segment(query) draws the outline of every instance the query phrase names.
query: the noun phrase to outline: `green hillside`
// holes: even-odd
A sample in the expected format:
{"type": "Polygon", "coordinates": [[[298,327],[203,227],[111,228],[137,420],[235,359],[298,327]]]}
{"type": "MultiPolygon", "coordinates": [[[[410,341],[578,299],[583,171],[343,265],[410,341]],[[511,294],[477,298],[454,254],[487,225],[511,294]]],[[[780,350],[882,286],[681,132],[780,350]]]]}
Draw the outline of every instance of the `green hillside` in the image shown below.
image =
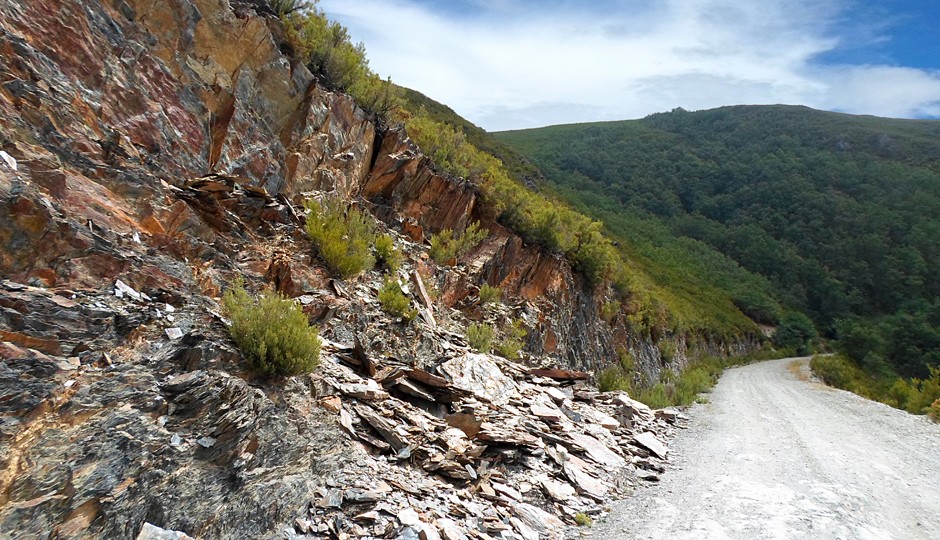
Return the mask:
{"type": "Polygon", "coordinates": [[[548,187],[583,212],[602,221],[614,235],[646,252],[654,264],[673,271],[683,268],[729,290],[742,310],[757,320],[772,323],[777,317],[764,295],[767,291],[783,308],[808,314],[825,336],[860,339],[855,358],[872,370],[893,371],[908,376],[926,376],[928,365],[940,365],[940,151],[940,121],[897,120],[846,115],[790,106],[738,106],[698,112],[678,110],[632,121],[571,125],[493,134],[530,158],[544,173],[548,187]],[[732,263],[716,264],[727,256],[751,274],[746,279],[732,263]],[[691,257],[701,260],[687,267],[681,259],[691,257]]]}
{"type": "MultiPolygon", "coordinates": [[[[457,130],[472,146],[498,158],[507,174],[517,183],[538,191],[556,206],[568,207],[605,223],[607,236],[615,236],[627,275],[625,309],[639,326],[662,331],[726,338],[755,333],[754,321],[776,321],[779,309],[767,280],[743,269],[734,261],[701,242],[686,238],[675,238],[655,219],[603,212],[588,198],[581,200],[555,190],[535,164],[521,152],[459,116],[451,109],[413,90],[402,88],[406,108],[411,111],[420,111],[441,125],[457,130]],[[611,235],[619,228],[643,233],[630,235],[611,235]]],[[[563,231],[566,227],[564,212],[545,206],[545,215],[537,217],[536,234],[526,233],[532,226],[518,226],[510,205],[499,218],[502,223],[518,231],[530,242],[553,247],[537,232],[542,229],[563,231]]]]}

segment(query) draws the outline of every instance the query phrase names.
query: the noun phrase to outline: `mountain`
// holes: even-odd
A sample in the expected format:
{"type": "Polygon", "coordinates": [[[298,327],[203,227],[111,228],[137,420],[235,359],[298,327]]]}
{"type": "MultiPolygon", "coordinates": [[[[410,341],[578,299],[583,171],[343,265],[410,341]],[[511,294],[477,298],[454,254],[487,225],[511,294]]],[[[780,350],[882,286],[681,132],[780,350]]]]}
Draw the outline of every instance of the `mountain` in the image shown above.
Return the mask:
{"type": "MultiPolygon", "coordinates": [[[[498,133],[493,136],[523,153],[544,172],[547,188],[590,216],[602,220],[613,235],[635,244],[673,245],[692,242],[717,255],[729,258],[758,279],[743,287],[718,267],[711,279],[731,289],[742,309],[758,320],[775,324],[777,316],[761,296],[766,292],[785,310],[806,313],[825,336],[835,337],[861,323],[894,343],[905,325],[921,336],[875,350],[892,368],[905,375],[926,375],[926,366],[940,364],[936,351],[940,344],[935,313],[940,292],[940,154],[940,122],[853,116],[794,106],[739,106],[692,112],[679,109],[633,121],[580,124],[498,133]]],[[[669,267],[668,258],[650,251],[652,259],[669,267]]]]}

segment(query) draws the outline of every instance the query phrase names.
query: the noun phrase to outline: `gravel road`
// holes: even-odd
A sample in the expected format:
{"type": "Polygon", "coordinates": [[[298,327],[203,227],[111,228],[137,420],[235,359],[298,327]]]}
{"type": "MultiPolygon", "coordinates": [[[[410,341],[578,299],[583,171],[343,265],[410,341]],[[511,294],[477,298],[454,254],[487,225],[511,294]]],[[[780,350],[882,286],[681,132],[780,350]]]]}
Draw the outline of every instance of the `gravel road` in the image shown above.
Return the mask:
{"type": "Polygon", "coordinates": [[[940,424],[808,380],[808,359],[783,359],[727,370],[709,398],[709,403],[690,409],[690,428],[678,434],[672,445],[671,466],[660,483],[640,490],[631,498],[615,504],[609,516],[582,533],[596,539],[878,539],[940,539],[940,424]]]}

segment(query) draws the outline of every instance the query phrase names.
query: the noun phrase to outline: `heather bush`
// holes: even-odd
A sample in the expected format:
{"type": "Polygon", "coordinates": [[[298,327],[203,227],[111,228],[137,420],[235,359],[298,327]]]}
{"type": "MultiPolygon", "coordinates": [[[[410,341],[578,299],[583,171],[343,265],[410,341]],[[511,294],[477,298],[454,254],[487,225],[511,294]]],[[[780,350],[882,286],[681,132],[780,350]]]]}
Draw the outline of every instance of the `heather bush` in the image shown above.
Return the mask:
{"type": "Polygon", "coordinates": [[[396,273],[402,264],[403,256],[401,252],[395,245],[394,240],[391,235],[387,234],[379,235],[375,240],[375,250],[377,262],[381,264],[392,274],[396,273]]]}
{"type": "Polygon", "coordinates": [[[480,305],[485,305],[491,303],[500,301],[502,296],[502,289],[498,287],[494,287],[484,283],[479,290],[478,297],[480,305]]]}
{"type": "Polygon", "coordinates": [[[466,330],[466,338],[469,344],[472,348],[484,353],[489,352],[492,348],[492,343],[494,336],[494,330],[492,326],[484,323],[471,323],[466,330]]]}
{"type": "Polygon", "coordinates": [[[519,358],[519,354],[525,343],[524,338],[527,333],[521,319],[515,319],[511,325],[504,330],[502,338],[496,345],[496,351],[499,355],[511,360],[515,360],[519,358]]]}
{"type": "Polygon", "coordinates": [[[401,318],[407,322],[411,321],[417,316],[418,311],[411,307],[411,301],[404,293],[398,281],[393,279],[387,279],[378,294],[378,299],[384,311],[390,315],[401,318]]]}
{"type": "Polygon", "coordinates": [[[446,264],[455,259],[463,255],[482,241],[488,234],[486,230],[480,228],[479,222],[472,222],[462,234],[458,236],[450,229],[446,229],[432,236],[430,240],[430,247],[429,254],[431,258],[440,264],[446,264]]]}
{"type": "Polygon", "coordinates": [[[372,245],[375,239],[374,223],[370,217],[355,208],[348,208],[337,199],[327,199],[321,202],[311,199],[306,204],[309,211],[306,226],[306,231],[321,258],[336,275],[345,278],[353,277],[374,266],[375,260],[372,254],[372,245]]]}
{"type": "Polygon", "coordinates": [[[255,298],[248,294],[241,279],[237,279],[231,288],[223,294],[222,303],[224,314],[231,322],[229,332],[239,349],[253,367],[265,375],[294,375],[312,371],[318,365],[321,342],[318,336],[318,329],[309,325],[306,315],[293,301],[270,291],[265,291],[255,298]]]}

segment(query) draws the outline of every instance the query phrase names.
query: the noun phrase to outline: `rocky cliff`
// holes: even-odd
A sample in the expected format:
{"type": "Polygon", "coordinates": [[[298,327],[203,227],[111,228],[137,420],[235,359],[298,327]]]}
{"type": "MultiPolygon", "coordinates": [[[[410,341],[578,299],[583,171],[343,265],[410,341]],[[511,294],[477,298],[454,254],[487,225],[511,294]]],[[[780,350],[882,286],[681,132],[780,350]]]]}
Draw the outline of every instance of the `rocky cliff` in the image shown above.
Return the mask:
{"type": "MultiPolygon", "coordinates": [[[[348,535],[353,522],[324,510],[345,508],[334,492],[345,485],[357,504],[376,503],[375,486],[354,486],[366,469],[392,471],[416,462],[423,474],[457,483],[471,502],[512,474],[491,474],[498,463],[525,463],[544,474],[555,512],[568,516],[613,494],[611,471],[637,470],[637,459],[655,469],[658,447],[642,433],[662,432],[666,423],[624,396],[622,401],[570,387],[570,373],[534,372],[494,358],[482,363],[506,377],[504,402],[461,377],[463,363],[475,358],[459,335],[467,320],[523,321],[528,331],[524,359],[530,366],[591,370],[616,360],[618,347],[629,348],[650,376],[662,367],[655,341],[631,334],[622,320],[608,325],[598,314],[604,295],[587,287],[562,259],[527,245],[483,214],[475,186],[437,171],[400,129],[380,128],[345,95],[327,92],[283,50],[281,23],[254,2],[231,0],[10,0],[0,5],[0,419],[0,537],[135,538],[146,522],[202,537],[248,538],[282,534],[348,535]],[[403,270],[425,315],[411,326],[390,320],[376,306],[377,273],[346,283],[330,279],[302,233],[303,197],[319,192],[335,192],[373,212],[409,255],[403,270]],[[326,339],[323,368],[312,376],[271,381],[254,378],[227,339],[216,298],[237,273],[256,286],[267,283],[301,302],[326,339]],[[443,229],[463,230],[472,219],[490,227],[490,237],[452,267],[429,262],[423,241],[443,229]],[[446,418],[459,412],[479,424],[486,416],[517,418],[503,430],[463,426],[448,439],[446,418]],[[508,304],[486,311],[471,300],[483,282],[505,288],[508,304]],[[362,357],[407,373],[362,371],[362,357]],[[439,295],[419,294],[425,284],[439,295]],[[570,436],[551,435],[561,425],[570,436]]],[[[529,538],[546,519],[534,505],[520,515],[497,509],[515,505],[515,487],[463,512],[493,512],[490,529],[529,538]]],[[[369,516],[369,535],[394,537],[412,516],[396,514],[417,504],[418,494],[438,490],[444,483],[384,480],[409,494],[389,519],[369,516]]],[[[482,537],[465,523],[439,525],[447,538],[482,537]]]]}

